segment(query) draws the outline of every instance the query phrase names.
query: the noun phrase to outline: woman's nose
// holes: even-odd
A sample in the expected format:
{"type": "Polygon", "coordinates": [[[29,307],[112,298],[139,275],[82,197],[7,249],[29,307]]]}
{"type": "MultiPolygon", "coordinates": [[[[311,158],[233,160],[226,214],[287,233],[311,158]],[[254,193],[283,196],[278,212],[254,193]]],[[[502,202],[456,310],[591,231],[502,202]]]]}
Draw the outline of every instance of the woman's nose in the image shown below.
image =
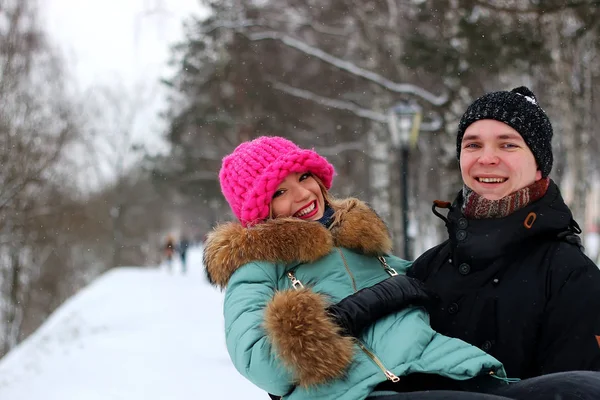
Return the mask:
{"type": "Polygon", "coordinates": [[[300,202],[305,201],[309,196],[310,198],[310,191],[305,188],[301,185],[299,185],[294,188],[294,199],[296,202],[300,202]]]}

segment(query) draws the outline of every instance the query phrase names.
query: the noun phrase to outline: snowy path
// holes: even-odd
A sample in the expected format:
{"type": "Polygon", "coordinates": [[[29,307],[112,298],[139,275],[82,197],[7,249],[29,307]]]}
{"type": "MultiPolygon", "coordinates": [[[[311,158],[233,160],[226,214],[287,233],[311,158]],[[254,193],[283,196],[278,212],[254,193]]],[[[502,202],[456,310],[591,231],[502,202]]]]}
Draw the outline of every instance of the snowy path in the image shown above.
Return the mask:
{"type": "Polygon", "coordinates": [[[33,335],[0,361],[0,400],[150,400],[221,399],[226,398],[252,400],[269,398],[266,394],[241,377],[230,362],[224,343],[222,311],[222,294],[208,285],[201,270],[201,249],[193,248],[189,254],[190,273],[186,276],[153,268],[121,268],[108,272],[64,304],[33,335]]]}

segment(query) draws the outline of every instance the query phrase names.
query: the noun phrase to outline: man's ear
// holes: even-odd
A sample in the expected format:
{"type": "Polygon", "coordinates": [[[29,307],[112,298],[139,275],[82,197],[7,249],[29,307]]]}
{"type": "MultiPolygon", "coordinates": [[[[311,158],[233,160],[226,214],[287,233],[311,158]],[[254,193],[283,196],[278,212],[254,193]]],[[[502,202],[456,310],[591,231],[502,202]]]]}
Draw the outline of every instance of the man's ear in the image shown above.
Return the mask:
{"type": "Polygon", "coordinates": [[[542,174],[541,170],[538,169],[536,172],[535,180],[536,182],[542,179],[542,174]]]}

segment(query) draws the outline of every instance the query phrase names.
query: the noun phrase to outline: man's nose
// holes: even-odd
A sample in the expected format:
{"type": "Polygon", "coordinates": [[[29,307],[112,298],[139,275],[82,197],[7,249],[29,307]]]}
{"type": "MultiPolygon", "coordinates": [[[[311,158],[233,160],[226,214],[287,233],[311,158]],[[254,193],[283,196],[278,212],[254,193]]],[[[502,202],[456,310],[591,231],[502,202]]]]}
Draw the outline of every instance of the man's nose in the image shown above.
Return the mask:
{"type": "Polygon", "coordinates": [[[478,160],[479,163],[484,164],[497,164],[499,160],[496,149],[487,147],[489,148],[483,148],[480,156],[478,160]]]}

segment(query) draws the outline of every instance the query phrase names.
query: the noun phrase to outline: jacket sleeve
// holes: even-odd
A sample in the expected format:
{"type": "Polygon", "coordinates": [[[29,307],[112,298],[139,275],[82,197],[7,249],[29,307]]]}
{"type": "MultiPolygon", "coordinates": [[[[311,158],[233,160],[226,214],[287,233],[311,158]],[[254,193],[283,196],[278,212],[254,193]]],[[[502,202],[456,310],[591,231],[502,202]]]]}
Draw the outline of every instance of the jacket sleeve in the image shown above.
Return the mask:
{"type": "Polygon", "coordinates": [[[326,311],[327,303],[326,297],[309,289],[276,291],[275,276],[268,274],[257,264],[248,264],[235,272],[230,279],[225,300],[225,322],[227,347],[234,364],[239,372],[263,390],[275,395],[284,395],[290,392],[295,385],[307,387],[342,377],[353,357],[354,345],[351,339],[340,334],[341,330],[326,311]]]}
{"type": "Polygon", "coordinates": [[[560,260],[561,264],[554,263],[547,285],[550,296],[545,311],[540,332],[540,339],[537,351],[537,363],[540,375],[557,372],[575,370],[600,370],[600,270],[579,250],[575,253],[569,244],[561,244],[553,259],[560,260]],[[565,254],[559,254],[562,250],[565,254]]]}
{"type": "Polygon", "coordinates": [[[236,271],[229,280],[224,302],[224,312],[226,345],[231,359],[236,369],[245,377],[258,387],[270,393],[281,396],[293,390],[293,378],[289,371],[281,365],[275,356],[263,325],[265,307],[275,294],[275,281],[257,264],[247,264],[236,271]]]}
{"type": "Polygon", "coordinates": [[[370,287],[361,290],[345,298],[336,304],[329,306],[328,310],[338,325],[343,328],[343,333],[351,336],[358,337],[362,330],[381,318],[410,306],[430,306],[436,302],[437,296],[425,287],[423,283],[416,279],[403,275],[396,275],[370,287]]]}

